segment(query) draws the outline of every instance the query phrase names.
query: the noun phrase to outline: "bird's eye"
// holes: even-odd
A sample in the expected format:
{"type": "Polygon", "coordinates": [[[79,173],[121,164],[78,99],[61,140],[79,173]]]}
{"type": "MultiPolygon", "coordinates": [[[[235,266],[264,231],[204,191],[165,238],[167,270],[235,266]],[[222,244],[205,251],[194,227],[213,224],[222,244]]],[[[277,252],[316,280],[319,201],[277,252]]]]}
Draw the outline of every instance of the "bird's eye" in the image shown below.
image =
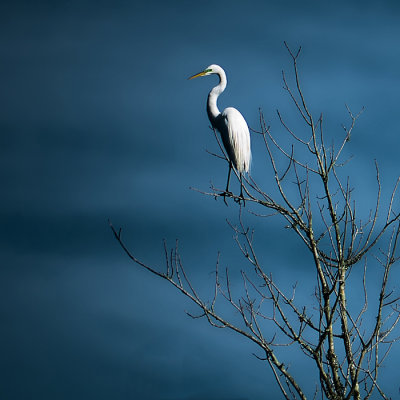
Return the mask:
{"type": "Polygon", "coordinates": [[[206,69],[205,72],[212,72],[212,69],[206,69]]]}

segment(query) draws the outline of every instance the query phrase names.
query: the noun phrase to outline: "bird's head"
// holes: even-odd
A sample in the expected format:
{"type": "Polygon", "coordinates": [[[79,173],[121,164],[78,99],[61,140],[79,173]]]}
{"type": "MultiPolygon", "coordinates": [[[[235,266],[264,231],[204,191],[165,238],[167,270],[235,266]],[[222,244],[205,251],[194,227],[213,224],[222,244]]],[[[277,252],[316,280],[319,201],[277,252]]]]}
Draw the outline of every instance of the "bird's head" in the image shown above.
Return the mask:
{"type": "Polygon", "coordinates": [[[189,79],[193,79],[199,77],[205,76],[213,74],[219,74],[222,69],[220,66],[213,64],[206,68],[201,72],[194,75],[188,78],[189,79]]]}

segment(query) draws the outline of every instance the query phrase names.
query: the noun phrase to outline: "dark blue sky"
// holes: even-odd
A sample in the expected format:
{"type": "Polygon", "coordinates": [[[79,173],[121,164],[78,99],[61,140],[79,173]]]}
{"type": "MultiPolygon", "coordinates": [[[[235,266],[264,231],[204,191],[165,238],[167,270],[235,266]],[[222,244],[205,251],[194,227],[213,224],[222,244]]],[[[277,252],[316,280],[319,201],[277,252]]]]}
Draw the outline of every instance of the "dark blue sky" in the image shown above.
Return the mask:
{"type": "MultiPolygon", "coordinates": [[[[136,255],[152,265],[163,265],[162,238],[172,244],[179,237],[185,266],[200,289],[210,287],[217,254],[221,250],[223,265],[238,270],[244,266],[225,218],[236,219],[236,209],[192,191],[189,186],[207,190],[211,181],[219,187],[225,184],[227,166],[204,150],[218,151],[205,112],[206,95],[216,79],[185,80],[211,63],[219,63],[228,73],[228,88],[219,100],[220,108],[235,106],[242,112],[251,127],[258,128],[258,107],[262,108],[275,134],[282,132],[275,111],[278,107],[296,121],[281,81],[281,69],[290,70],[290,61],[282,41],[294,47],[303,45],[300,66],[304,91],[316,116],[324,111],[327,135],[331,140],[343,134],[341,123],[347,123],[345,103],[355,111],[366,106],[347,150],[354,156],[348,172],[354,174],[362,210],[368,211],[375,187],[373,159],[377,159],[388,190],[398,174],[400,75],[400,7],[397,2],[244,1],[146,1],[104,1],[26,2],[10,1],[0,4],[0,176],[2,187],[0,202],[1,233],[0,308],[1,323],[0,397],[6,399],[249,399],[272,398],[277,389],[269,369],[250,354],[257,349],[229,332],[211,329],[204,321],[193,321],[183,313],[193,307],[175,291],[129,262],[111,235],[106,219],[124,227],[125,237],[136,255]]],[[[304,250],[277,221],[269,223],[248,218],[256,226],[261,255],[279,280],[304,278],[307,265],[304,250]]],[[[267,186],[270,180],[260,139],[253,138],[253,176],[267,186]]],[[[385,367],[382,382],[390,395],[397,395],[397,388],[390,383],[400,378],[393,366],[400,350],[394,350],[385,367]]],[[[299,363],[299,380],[307,381],[304,364],[299,363]]]]}

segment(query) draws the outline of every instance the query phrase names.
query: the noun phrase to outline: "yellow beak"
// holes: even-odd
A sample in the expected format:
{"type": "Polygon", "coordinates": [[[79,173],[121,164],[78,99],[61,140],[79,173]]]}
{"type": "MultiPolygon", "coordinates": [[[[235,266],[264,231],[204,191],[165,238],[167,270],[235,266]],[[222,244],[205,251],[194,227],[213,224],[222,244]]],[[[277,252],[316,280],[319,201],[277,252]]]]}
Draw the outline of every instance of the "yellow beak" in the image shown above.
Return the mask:
{"type": "Polygon", "coordinates": [[[199,77],[206,75],[206,73],[207,72],[203,71],[190,77],[187,79],[189,80],[199,77]]]}

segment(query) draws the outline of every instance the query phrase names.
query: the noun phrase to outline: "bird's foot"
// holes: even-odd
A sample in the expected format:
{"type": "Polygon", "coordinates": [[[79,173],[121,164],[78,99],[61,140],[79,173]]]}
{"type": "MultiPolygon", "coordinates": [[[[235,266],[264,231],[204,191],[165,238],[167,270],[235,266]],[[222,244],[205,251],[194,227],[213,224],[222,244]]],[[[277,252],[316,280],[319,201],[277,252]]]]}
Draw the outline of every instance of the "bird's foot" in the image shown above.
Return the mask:
{"type": "Polygon", "coordinates": [[[241,202],[243,202],[243,206],[245,207],[245,199],[243,195],[242,195],[238,197],[233,198],[235,199],[233,200],[240,205],[241,205],[241,202]]]}
{"type": "Polygon", "coordinates": [[[226,196],[231,197],[233,197],[233,193],[228,190],[224,190],[226,191],[221,194],[224,198],[224,202],[227,207],[228,205],[228,204],[226,200],[226,196]]]}
{"type": "Polygon", "coordinates": [[[241,201],[243,201],[243,205],[245,208],[245,200],[242,189],[241,187],[241,191],[239,197],[237,197],[233,200],[240,205],[241,205],[241,201]]]}

